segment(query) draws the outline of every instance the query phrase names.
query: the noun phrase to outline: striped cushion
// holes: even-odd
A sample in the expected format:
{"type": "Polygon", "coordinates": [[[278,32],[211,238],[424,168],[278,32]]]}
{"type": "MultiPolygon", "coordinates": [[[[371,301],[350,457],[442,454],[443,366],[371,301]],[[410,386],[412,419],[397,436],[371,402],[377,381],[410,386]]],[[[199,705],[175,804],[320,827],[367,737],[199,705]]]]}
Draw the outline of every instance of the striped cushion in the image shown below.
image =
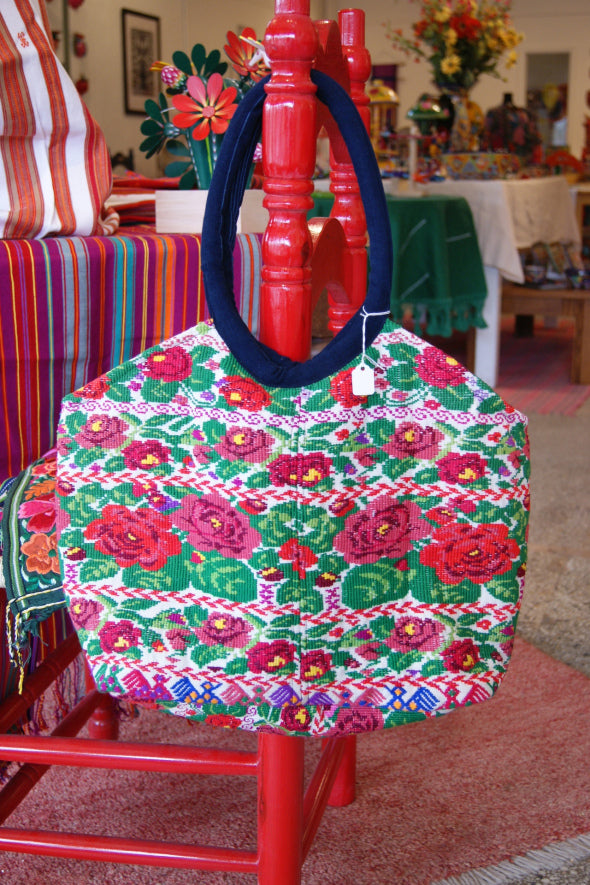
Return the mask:
{"type": "Polygon", "coordinates": [[[103,134],[89,113],[67,73],[55,55],[43,0],[2,0],[0,7],[0,236],[7,239],[43,237],[49,234],[72,234],[113,233],[117,225],[117,214],[103,210],[104,202],[111,190],[112,176],[108,151],[103,134]]]}

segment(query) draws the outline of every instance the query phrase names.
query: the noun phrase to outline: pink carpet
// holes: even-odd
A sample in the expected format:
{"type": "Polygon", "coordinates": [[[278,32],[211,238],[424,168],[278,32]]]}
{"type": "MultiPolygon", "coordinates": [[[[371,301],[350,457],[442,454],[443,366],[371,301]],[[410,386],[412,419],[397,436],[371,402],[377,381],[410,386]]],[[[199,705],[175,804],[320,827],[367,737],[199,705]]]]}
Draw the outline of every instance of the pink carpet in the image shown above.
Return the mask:
{"type": "MultiPolygon", "coordinates": [[[[304,869],[303,885],[423,885],[499,862],[590,831],[590,679],[518,639],[507,679],[494,700],[435,720],[360,738],[356,801],[345,809],[328,809],[304,869]]],[[[7,825],[70,830],[83,826],[89,832],[201,841],[252,847],[255,843],[254,782],[212,778],[184,778],[180,776],[61,770],[53,769],[10,819],[7,825]]],[[[188,883],[245,885],[254,881],[250,876],[179,871],[30,857],[0,853],[0,881],[5,885],[37,884],[58,881],[83,885],[130,883],[137,885],[184,885],[188,883]]],[[[252,736],[190,726],[181,720],[147,712],[124,725],[123,738],[252,746],[252,736]]],[[[317,743],[311,742],[308,754],[310,761],[317,754],[317,743]]]]}

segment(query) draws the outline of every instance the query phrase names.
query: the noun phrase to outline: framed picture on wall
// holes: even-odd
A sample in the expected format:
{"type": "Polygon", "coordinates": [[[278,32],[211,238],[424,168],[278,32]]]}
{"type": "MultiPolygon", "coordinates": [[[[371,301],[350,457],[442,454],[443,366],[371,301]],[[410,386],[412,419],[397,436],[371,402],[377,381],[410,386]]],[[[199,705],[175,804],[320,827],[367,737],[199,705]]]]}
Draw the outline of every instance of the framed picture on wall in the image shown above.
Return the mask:
{"type": "Polygon", "coordinates": [[[160,18],[126,9],[122,9],[123,66],[124,78],[125,112],[129,114],[145,114],[144,104],[147,99],[157,99],[159,88],[159,77],[157,73],[150,70],[152,64],[160,58],[160,18]]]}

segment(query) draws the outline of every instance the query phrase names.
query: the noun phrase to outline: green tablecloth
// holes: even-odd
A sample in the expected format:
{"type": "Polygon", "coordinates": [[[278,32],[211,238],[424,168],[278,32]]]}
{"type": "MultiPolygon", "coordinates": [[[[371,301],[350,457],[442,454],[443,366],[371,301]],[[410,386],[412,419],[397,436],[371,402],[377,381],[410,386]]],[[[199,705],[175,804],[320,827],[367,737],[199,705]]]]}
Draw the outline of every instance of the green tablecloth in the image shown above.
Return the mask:
{"type": "MultiPolygon", "coordinates": [[[[465,198],[438,195],[434,196],[407,197],[386,196],[394,249],[394,273],[391,297],[392,311],[395,320],[400,321],[406,307],[410,308],[417,326],[425,321],[427,334],[449,336],[454,329],[464,331],[470,327],[485,327],[482,310],[487,292],[483,267],[471,210],[465,198]]],[[[314,207],[309,216],[325,217],[329,215],[333,201],[333,194],[316,192],[313,196],[314,207]]]]}

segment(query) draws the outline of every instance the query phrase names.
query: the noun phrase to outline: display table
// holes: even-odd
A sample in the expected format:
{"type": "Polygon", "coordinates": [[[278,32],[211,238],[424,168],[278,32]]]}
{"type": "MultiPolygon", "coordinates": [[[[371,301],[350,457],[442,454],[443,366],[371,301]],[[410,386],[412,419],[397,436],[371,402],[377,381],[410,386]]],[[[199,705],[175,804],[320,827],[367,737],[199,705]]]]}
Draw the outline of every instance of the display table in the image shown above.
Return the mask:
{"type": "MultiPolygon", "coordinates": [[[[475,373],[494,387],[497,382],[499,353],[502,278],[518,283],[525,282],[518,250],[530,247],[537,241],[552,242],[558,241],[580,243],[580,234],[567,180],[562,175],[524,180],[448,180],[414,187],[415,195],[445,194],[465,197],[472,212],[484,267],[488,293],[483,312],[486,327],[477,329],[475,337],[475,373]]],[[[387,183],[389,188],[395,187],[395,183],[387,183]]]]}
{"type": "MultiPolygon", "coordinates": [[[[111,237],[48,238],[43,240],[0,240],[0,480],[15,473],[38,457],[52,445],[62,397],[148,347],[187,328],[207,316],[201,269],[201,237],[196,235],[157,235],[147,227],[111,237]]],[[[242,316],[255,334],[258,326],[258,299],[261,256],[261,234],[238,235],[234,255],[234,287],[242,316]]]]}
{"type": "MultiPolygon", "coordinates": [[[[487,290],[476,230],[468,203],[464,198],[445,195],[424,197],[419,200],[409,197],[387,195],[387,202],[393,242],[394,266],[391,300],[394,318],[399,321],[405,308],[411,309],[416,322],[425,321],[427,334],[449,336],[454,329],[462,331],[484,325],[483,313],[487,290]]],[[[329,215],[334,199],[330,193],[313,193],[314,207],[309,214],[324,217],[329,215]]]]}

